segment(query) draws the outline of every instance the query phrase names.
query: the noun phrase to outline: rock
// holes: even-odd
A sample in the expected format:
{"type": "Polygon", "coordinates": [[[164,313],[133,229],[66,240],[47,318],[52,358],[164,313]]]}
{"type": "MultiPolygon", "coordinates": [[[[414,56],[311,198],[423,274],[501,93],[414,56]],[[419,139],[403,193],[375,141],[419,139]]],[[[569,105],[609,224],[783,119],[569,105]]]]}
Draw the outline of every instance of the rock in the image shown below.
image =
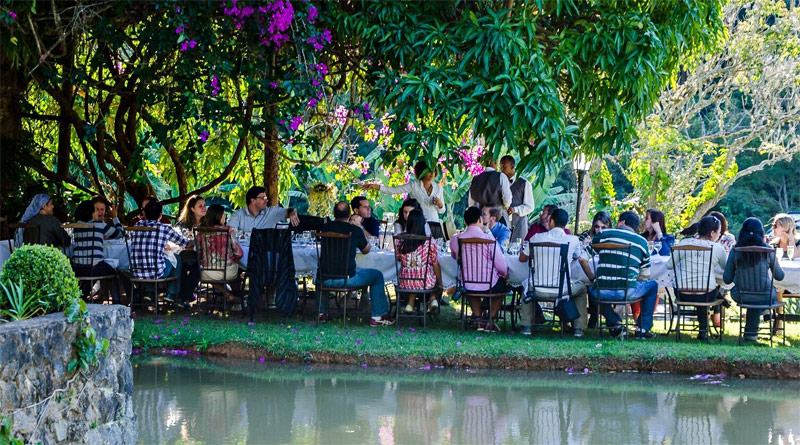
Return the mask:
{"type": "Polygon", "coordinates": [[[34,408],[20,410],[12,416],[12,437],[23,439],[25,443],[40,442],[44,445],[58,443],[118,444],[134,444],[137,439],[136,420],[132,405],[133,378],[130,356],[133,324],[128,307],[116,305],[89,305],[89,317],[99,336],[109,340],[108,355],[99,359],[99,364],[72,381],[66,391],[54,392],[66,388],[67,382],[77,374],[67,372],[67,365],[75,356],[73,343],[77,334],[77,326],[66,322],[62,314],[52,314],[27,320],[0,325],[0,356],[3,364],[0,368],[0,413],[10,413],[24,407],[30,407],[52,396],[48,401],[34,408]],[[37,416],[42,416],[37,430],[37,416]]]}

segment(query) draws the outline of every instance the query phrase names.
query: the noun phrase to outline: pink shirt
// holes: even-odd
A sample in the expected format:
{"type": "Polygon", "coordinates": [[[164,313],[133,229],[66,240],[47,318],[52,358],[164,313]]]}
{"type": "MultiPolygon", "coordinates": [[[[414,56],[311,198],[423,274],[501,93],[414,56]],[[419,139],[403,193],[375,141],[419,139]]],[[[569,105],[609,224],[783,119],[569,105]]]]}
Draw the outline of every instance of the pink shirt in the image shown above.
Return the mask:
{"type": "MultiPolygon", "coordinates": [[[[465,231],[453,236],[450,241],[451,252],[454,259],[458,259],[458,239],[480,238],[492,241],[494,242],[490,245],[481,246],[483,251],[479,258],[482,260],[485,270],[479,269],[477,275],[482,275],[483,279],[479,276],[473,277],[469,276],[465,277],[467,280],[484,281],[486,276],[484,273],[491,273],[492,277],[492,288],[497,282],[499,277],[508,277],[508,266],[502,253],[493,236],[489,233],[484,233],[477,224],[469,227],[465,231]],[[494,248],[494,264],[491,263],[492,247],[494,248]]],[[[465,289],[473,291],[486,291],[490,289],[485,286],[475,283],[465,283],[465,289]]]]}

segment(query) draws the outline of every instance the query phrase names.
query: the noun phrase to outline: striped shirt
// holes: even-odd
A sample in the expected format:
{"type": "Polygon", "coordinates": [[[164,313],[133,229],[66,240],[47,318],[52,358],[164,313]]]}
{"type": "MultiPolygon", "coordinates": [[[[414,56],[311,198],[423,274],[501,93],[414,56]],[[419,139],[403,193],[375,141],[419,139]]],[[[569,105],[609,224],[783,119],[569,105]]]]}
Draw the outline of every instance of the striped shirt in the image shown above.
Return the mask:
{"type": "Polygon", "coordinates": [[[73,231],[73,264],[80,265],[92,266],[103,260],[104,252],[104,248],[103,244],[105,239],[115,239],[123,237],[123,229],[119,220],[114,217],[112,226],[103,221],[78,222],[82,224],[92,225],[94,228],[75,228],[73,231]]]}
{"type": "Polygon", "coordinates": [[[621,280],[628,279],[628,287],[631,288],[635,286],[638,276],[650,276],[650,254],[647,242],[643,237],[630,230],[622,229],[607,229],[594,236],[593,243],[614,243],[631,245],[630,254],[624,253],[601,253],[596,275],[601,287],[615,288],[621,286],[621,280]]]}

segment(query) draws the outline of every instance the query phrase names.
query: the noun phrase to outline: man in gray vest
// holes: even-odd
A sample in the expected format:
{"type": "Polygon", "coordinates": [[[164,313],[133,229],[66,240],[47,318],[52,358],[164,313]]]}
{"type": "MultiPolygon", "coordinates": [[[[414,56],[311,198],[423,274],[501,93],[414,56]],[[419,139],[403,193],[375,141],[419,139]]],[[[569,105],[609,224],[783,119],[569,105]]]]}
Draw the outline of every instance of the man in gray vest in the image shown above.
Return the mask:
{"type": "Polygon", "coordinates": [[[527,215],[533,211],[535,207],[531,183],[522,178],[516,178],[515,165],[515,160],[512,156],[506,155],[501,158],[500,163],[500,170],[509,180],[512,197],[511,204],[507,211],[511,218],[511,227],[512,231],[511,238],[512,242],[516,240],[524,238],[528,230],[528,220],[527,215]]]}
{"type": "Polygon", "coordinates": [[[468,195],[468,206],[472,207],[497,206],[502,208],[502,216],[500,221],[510,228],[509,218],[505,210],[511,206],[512,196],[508,177],[500,172],[496,170],[497,165],[491,153],[487,153],[484,158],[485,171],[473,178],[468,195]]]}

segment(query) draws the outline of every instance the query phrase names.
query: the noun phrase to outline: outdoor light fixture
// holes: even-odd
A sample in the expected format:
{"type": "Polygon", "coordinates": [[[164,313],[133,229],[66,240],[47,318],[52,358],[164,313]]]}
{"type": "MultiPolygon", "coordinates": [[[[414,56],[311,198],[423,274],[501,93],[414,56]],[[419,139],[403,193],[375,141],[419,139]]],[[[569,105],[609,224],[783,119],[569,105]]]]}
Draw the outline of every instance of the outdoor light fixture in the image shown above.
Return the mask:
{"type": "Polygon", "coordinates": [[[585,154],[578,152],[575,156],[572,163],[577,176],[577,194],[575,218],[574,233],[576,236],[579,234],[578,230],[580,215],[581,202],[583,191],[584,177],[590,166],[591,161],[586,159],[585,154]]]}

